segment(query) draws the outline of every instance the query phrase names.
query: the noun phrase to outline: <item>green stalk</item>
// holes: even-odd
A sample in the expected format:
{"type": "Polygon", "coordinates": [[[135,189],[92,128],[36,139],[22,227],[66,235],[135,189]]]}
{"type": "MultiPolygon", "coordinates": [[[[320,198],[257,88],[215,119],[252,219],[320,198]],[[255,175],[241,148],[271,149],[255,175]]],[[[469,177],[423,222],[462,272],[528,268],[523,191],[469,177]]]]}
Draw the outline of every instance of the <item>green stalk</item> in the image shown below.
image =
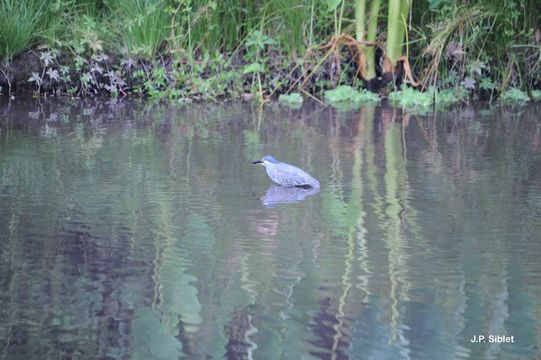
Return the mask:
{"type": "Polygon", "coordinates": [[[365,20],[366,4],[366,0],[356,0],[355,3],[355,16],[356,36],[356,40],[359,41],[364,41],[365,20]]]}
{"type": "Polygon", "coordinates": [[[406,21],[410,7],[410,0],[389,0],[388,16],[387,43],[387,56],[394,68],[398,60],[402,55],[402,49],[404,41],[406,28],[406,21]]]}
{"type": "MultiPolygon", "coordinates": [[[[366,8],[366,0],[355,0],[355,21],[356,39],[359,43],[364,41],[365,24],[366,8]]],[[[362,78],[366,80],[366,47],[360,44],[357,48],[359,54],[356,56],[358,57],[357,61],[358,69],[362,78]]]]}
{"type": "MultiPolygon", "coordinates": [[[[361,53],[361,57],[359,61],[361,67],[362,77],[366,80],[373,80],[376,76],[375,67],[376,69],[375,60],[375,45],[361,45],[360,49],[361,53]]],[[[356,36],[356,40],[361,42],[365,40],[364,34],[366,26],[366,6],[367,0],[355,0],[355,14],[356,36]]],[[[370,8],[370,16],[368,20],[368,29],[366,41],[372,42],[376,42],[379,10],[381,4],[381,0],[372,0],[370,8]]]]}
{"type": "MultiPolygon", "coordinates": [[[[370,15],[368,23],[367,41],[375,43],[377,38],[377,30],[379,13],[381,4],[381,0],[372,0],[370,10],[370,15]]],[[[366,47],[365,53],[366,59],[366,80],[373,80],[376,76],[376,64],[375,55],[376,45],[371,45],[366,47]]]]}
{"type": "Polygon", "coordinates": [[[313,42],[313,36],[314,32],[313,30],[315,15],[315,0],[312,0],[311,10],[310,21],[309,41],[309,46],[312,46],[313,42]]]}

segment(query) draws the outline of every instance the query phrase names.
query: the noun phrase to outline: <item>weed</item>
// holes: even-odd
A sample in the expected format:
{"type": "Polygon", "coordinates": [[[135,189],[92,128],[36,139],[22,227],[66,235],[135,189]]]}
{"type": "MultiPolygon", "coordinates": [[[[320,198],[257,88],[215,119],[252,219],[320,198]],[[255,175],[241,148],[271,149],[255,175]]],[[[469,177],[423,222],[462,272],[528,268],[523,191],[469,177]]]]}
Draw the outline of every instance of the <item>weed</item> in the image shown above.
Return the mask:
{"type": "Polygon", "coordinates": [[[517,88],[512,88],[508,90],[501,94],[500,98],[503,103],[508,104],[512,104],[523,105],[529,102],[530,101],[530,97],[524,92],[517,88]]]}
{"type": "Polygon", "coordinates": [[[166,2],[163,0],[123,0],[121,1],[110,1],[109,6],[114,10],[117,17],[117,23],[122,25],[122,29],[121,36],[129,54],[141,57],[145,60],[153,60],[160,49],[169,33],[170,19],[170,15],[166,10],[166,2]]]}
{"type": "MultiPolygon", "coordinates": [[[[249,97],[256,92],[261,102],[275,94],[297,91],[320,93],[339,84],[357,84],[360,76],[365,86],[375,90],[387,81],[386,73],[401,71],[408,76],[410,84],[414,84],[413,72],[421,79],[425,93],[410,93],[408,89],[389,95],[393,103],[408,108],[434,102],[437,108],[473,97],[494,99],[504,89],[511,89],[502,95],[502,102],[526,101],[512,89],[526,90],[532,99],[539,98],[541,67],[539,23],[541,19],[537,0],[481,0],[477,1],[435,0],[416,2],[414,7],[410,0],[354,0],[268,0],[254,1],[222,0],[0,0],[0,82],[9,94],[13,81],[19,90],[25,85],[38,93],[54,92],[76,96],[93,95],[123,96],[127,94],[162,99],[194,100],[249,97]],[[413,70],[407,68],[407,58],[414,60],[413,70]],[[11,60],[21,61],[15,66],[11,60]]],[[[366,101],[379,101],[379,96],[363,91],[339,87],[325,94],[326,101],[340,107],[366,101]]]]}
{"type": "Polygon", "coordinates": [[[359,107],[364,103],[371,103],[380,101],[380,97],[376,94],[365,90],[361,91],[358,91],[349,86],[341,85],[332,90],[328,90],[324,92],[324,98],[327,103],[334,107],[342,110],[346,110],[355,109],[359,107]]]}
{"type": "MultiPolygon", "coordinates": [[[[421,92],[409,87],[405,87],[399,91],[391,92],[388,97],[390,102],[393,106],[397,106],[409,111],[419,113],[427,113],[432,111],[434,102],[434,90],[426,92],[421,92]]],[[[445,98],[449,98],[446,95],[445,98]]]]}
{"type": "Polygon", "coordinates": [[[0,0],[0,59],[10,59],[15,56],[34,45],[40,33],[46,25],[44,13],[46,12],[47,0],[28,0],[24,1],[18,0],[0,0]]]}
{"type": "Polygon", "coordinates": [[[301,107],[303,103],[303,97],[298,93],[292,93],[287,95],[283,94],[279,95],[278,102],[282,105],[292,108],[297,109],[301,107]]]}
{"type": "Polygon", "coordinates": [[[440,108],[445,108],[452,105],[463,102],[467,101],[469,97],[469,90],[465,87],[462,86],[454,88],[446,89],[439,91],[433,87],[429,89],[428,94],[432,94],[436,107],[440,108]]]}

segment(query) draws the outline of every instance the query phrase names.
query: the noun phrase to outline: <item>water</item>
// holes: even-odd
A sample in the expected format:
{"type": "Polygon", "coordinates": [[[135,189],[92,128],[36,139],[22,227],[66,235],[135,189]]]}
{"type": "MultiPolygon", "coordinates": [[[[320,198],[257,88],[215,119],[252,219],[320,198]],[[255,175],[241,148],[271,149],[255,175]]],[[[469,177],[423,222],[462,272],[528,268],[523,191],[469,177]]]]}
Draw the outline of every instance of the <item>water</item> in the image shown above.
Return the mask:
{"type": "Polygon", "coordinates": [[[428,116],[410,116],[386,107],[368,107],[356,112],[341,112],[310,105],[296,112],[271,106],[263,111],[244,104],[171,106],[134,102],[76,102],[52,100],[40,103],[19,101],[1,106],[0,137],[0,359],[533,359],[541,355],[541,165],[539,105],[520,109],[468,107],[428,116]],[[321,181],[320,192],[272,187],[262,167],[250,164],[265,153],[302,167],[321,181]],[[515,343],[471,343],[473,336],[512,335],[515,343]]]}

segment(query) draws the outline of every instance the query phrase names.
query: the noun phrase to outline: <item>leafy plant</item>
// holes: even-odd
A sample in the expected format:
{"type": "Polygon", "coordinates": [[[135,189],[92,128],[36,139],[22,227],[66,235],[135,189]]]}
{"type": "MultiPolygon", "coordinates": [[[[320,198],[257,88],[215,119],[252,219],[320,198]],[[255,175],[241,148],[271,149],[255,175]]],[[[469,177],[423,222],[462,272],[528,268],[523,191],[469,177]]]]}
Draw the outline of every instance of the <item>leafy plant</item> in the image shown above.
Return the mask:
{"type": "MultiPolygon", "coordinates": [[[[389,94],[389,99],[390,103],[394,106],[398,106],[404,109],[409,111],[422,113],[431,112],[434,101],[434,91],[421,92],[409,87],[403,87],[400,91],[396,91],[389,94]]],[[[444,97],[448,98],[448,95],[444,97]]]]}
{"type": "Polygon", "coordinates": [[[292,93],[290,94],[283,94],[279,95],[278,101],[280,104],[288,107],[297,109],[301,107],[303,103],[303,97],[298,93],[292,93]]]}
{"type": "Polygon", "coordinates": [[[332,90],[328,90],[324,92],[324,99],[332,106],[337,108],[346,110],[358,108],[364,103],[379,102],[380,98],[377,94],[364,90],[360,92],[352,88],[351,86],[341,85],[332,90]]]}
{"type": "Polygon", "coordinates": [[[541,90],[532,90],[531,93],[531,99],[534,101],[540,101],[541,99],[541,90]]]}
{"type": "Polygon", "coordinates": [[[428,92],[434,100],[435,104],[438,108],[444,108],[458,103],[467,101],[469,93],[465,87],[460,86],[455,88],[446,89],[439,91],[435,88],[431,87],[428,92]]]}
{"type": "MultiPolygon", "coordinates": [[[[187,100],[229,98],[257,92],[262,102],[274,94],[303,90],[312,93],[320,93],[342,83],[355,83],[357,76],[369,80],[376,78],[376,64],[381,63],[383,74],[401,69],[408,76],[410,85],[415,83],[407,58],[411,56],[413,71],[424,78],[424,86],[438,88],[427,92],[436,106],[445,106],[471,97],[497,97],[500,89],[527,89],[532,100],[540,98],[538,91],[541,68],[538,27],[541,17],[534,0],[480,1],[432,0],[412,4],[412,0],[356,0],[348,2],[343,0],[264,0],[253,2],[232,0],[0,0],[0,83],[6,84],[9,93],[13,81],[43,92],[60,92],[74,95],[123,94],[187,100]],[[28,49],[41,56],[45,49],[58,49],[53,64],[45,64],[46,58],[20,65],[11,62],[28,49]]],[[[379,96],[363,91],[345,90],[340,87],[326,94],[330,102],[343,108],[365,101],[379,101],[379,96]]],[[[395,103],[413,106],[405,91],[390,95],[395,103]]],[[[502,94],[502,101],[526,101],[526,97],[511,92],[502,94]]],[[[389,76],[381,76],[384,81],[364,82],[370,89],[388,81],[389,76]]],[[[19,58],[24,63],[32,56],[19,58]]],[[[423,99],[418,93],[414,98],[423,99]]]]}
{"type": "Polygon", "coordinates": [[[508,104],[512,104],[523,105],[529,102],[530,100],[529,96],[524,92],[517,88],[512,88],[508,90],[501,94],[500,98],[502,102],[508,104]]]}

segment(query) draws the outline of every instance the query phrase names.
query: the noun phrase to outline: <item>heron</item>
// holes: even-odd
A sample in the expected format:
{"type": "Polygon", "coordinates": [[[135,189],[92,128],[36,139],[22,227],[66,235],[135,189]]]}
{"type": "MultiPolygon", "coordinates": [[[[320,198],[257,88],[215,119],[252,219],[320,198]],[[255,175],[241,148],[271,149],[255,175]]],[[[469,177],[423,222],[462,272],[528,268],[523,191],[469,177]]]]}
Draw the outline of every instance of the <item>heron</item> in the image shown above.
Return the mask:
{"type": "Polygon", "coordinates": [[[271,156],[264,156],[261,160],[253,161],[252,164],[260,164],[264,166],[269,177],[272,181],[280,185],[290,187],[310,187],[320,189],[320,182],[305,171],[295,166],[279,161],[271,156]]]}

